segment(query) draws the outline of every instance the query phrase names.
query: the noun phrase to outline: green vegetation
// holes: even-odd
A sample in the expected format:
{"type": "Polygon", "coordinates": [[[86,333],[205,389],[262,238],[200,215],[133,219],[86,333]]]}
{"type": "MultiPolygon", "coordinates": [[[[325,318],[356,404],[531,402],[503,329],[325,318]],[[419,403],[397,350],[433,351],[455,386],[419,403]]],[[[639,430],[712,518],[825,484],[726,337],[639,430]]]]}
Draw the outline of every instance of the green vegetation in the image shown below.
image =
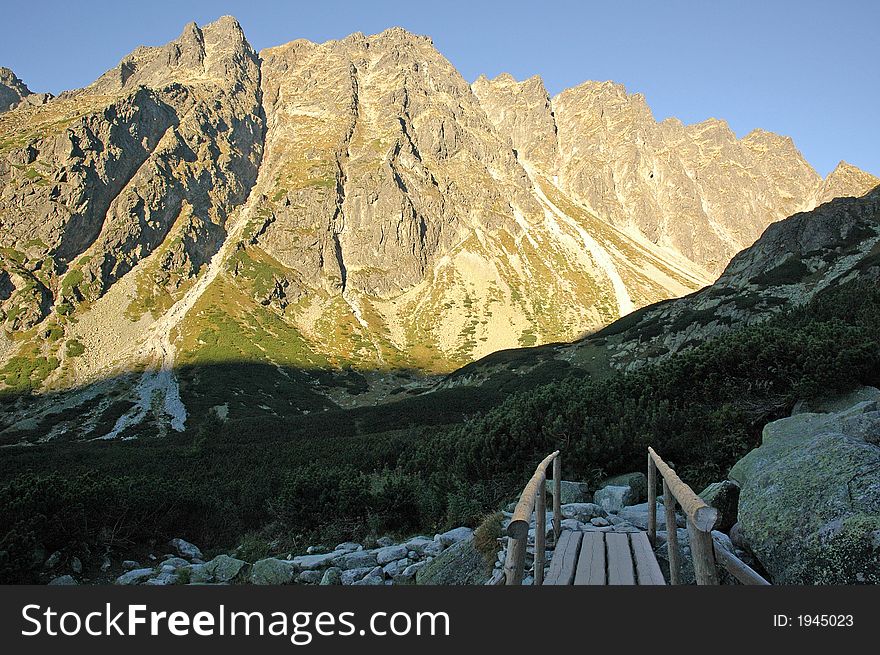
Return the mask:
{"type": "Polygon", "coordinates": [[[43,382],[59,365],[59,360],[54,356],[45,356],[40,352],[39,347],[34,345],[25,348],[18,354],[9,359],[0,370],[0,382],[7,386],[0,391],[0,397],[16,393],[29,393],[41,386],[43,382]]]}
{"type": "Polygon", "coordinates": [[[498,372],[481,388],[458,387],[379,406],[344,411],[329,404],[306,416],[286,413],[278,398],[297,405],[320,373],[291,369],[286,388],[283,374],[269,375],[270,366],[194,364],[180,373],[191,417],[186,434],[170,439],[150,438],[150,425],[141,426],[134,442],[63,443],[6,449],[0,463],[0,512],[8,529],[0,548],[0,580],[33,581],[39,571],[30,565],[35,548],[104,551],[178,536],[192,540],[208,551],[246,545],[255,552],[278,551],[372,534],[424,531],[465,523],[475,525],[511,497],[529,476],[536,462],[556,447],[566,452],[566,476],[587,480],[643,468],[646,445],[653,444],[695,489],[725,476],[730,466],[759,442],[762,425],[789,413],[795,401],[880,381],[880,287],[869,281],[826,290],[804,308],[791,310],[761,325],[741,328],[695,349],[630,373],[591,378],[575,368],[542,356],[548,349],[496,353],[498,372]],[[222,422],[209,407],[230,402],[229,418],[222,422]],[[530,368],[520,376],[504,367],[520,360],[530,368]]]}
{"type": "Polygon", "coordinates": [[[85,346],[79,341],[75,339],[71,339],[66,342],[66,355],[69,357],[77,357],[82,355],[85,351],[85,346]]]}
{"type": "Polygon", "coordinates": [[[794,284],[800,281],[810,273],[810,270],[803,261],[796,256],[792,255],[777,266],[762,273],[750,279],[750,283],[762,286],[777,286],[794,284]]]}

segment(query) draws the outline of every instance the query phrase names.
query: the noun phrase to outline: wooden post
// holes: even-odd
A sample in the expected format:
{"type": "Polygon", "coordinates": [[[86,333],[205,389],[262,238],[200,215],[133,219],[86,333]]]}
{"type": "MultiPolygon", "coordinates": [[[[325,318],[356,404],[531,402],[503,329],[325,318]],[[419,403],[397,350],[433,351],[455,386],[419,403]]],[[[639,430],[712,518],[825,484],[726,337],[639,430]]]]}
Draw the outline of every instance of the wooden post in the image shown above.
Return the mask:
{"type": "Polygon", "coordinates": [[[667,536],[667,547],[670,575],[670,585],[676,585],[680,584],[680,568],[679,553],[677,537],[677,526],[675,512],[675,507],[676,501],[664,478],[662,485],[663,489],[666,528],[667,536]]]}
{"type": "Polygon", "coordinates": [[[709,506],[686,485],[668,465],[649,447],[649,453],[653,458],[655,465],[680,505],[683,511],[699,530],[708,533],[713,529],[719,517],[718,509],[709,506]]]}
{"type": "Polygon", "coordinates": [[[521,585],[523,577],[527,537],[509,537],[508,542],[508,550],[505,565],[505,584],[509,586],[517,586],[521,585]]]}
{"type": "Polygon", "coordinates": [[[546,544],[545,545],[546,529],[546,504],[545,499],[546,489],[546,485],[542,482],[536,493],[535,510],[536,520],[534,554],[534,583],[537,587],[543,585],[546,544]]]}
{"type": "Polygon", "coordinates": [[[648,498],[648,537],[652,547],[656,545],[656,526],[657,522],[656,511],[656,466],[650,453],[648,453],[648,469],[647,476],[648,498]]]}
{"type": "Polygon", "coordinates": [[[697,585],[719,585],[715,563],[713,539],[710,532],[700,530],[689,517],[687,523],[689,538],[690,548],[694,566],[697,585]]]}
{"type": "Polygon", "coordinates": [[[561,486],[562,476],[561,455],[558,453],[553,461],[553,519],[554,545],[558,543],[561,532],[561,486]]]}

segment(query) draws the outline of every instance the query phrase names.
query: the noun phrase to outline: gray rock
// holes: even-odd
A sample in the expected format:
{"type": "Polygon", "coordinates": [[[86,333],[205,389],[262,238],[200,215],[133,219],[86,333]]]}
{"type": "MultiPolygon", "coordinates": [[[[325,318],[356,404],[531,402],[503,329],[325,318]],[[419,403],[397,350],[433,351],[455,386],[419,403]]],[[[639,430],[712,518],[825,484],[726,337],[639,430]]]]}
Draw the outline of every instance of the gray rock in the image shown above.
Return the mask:
{"type": "Polygon", "coordinates": [[[55,568],[59,564],[61,559],[61,555],[60,551],[55,551],[47,558],[44,564],[44,568],[48,570],[55,568]]]}
{"type": "MultiPolygon", "coordinates": [[[[560,484],[560,500],[561,504],[589,503],[592,499],[589,487],[586,483],[562,480],[560,484]]],[[[546,480],[546,491],[552,494],[553,488],[553,480],[546,480]]]]}
{"type": "Polygon", "coordinates": [[[163,565],[167,564],[177,568],[190,565],[190,562],[182,558],[177,557],[173,556],[170,556],[163,560],[163,565]]]}
{"type": "Polygon", "coordinates": [[[430,544],[424,547],[422,554],[426,557],[433,557],[437,556],[442,553],[445,548],[443,544],[438,541],[435,541],[430,544]]]}
{"type": "Polygon", "coordinates": [[[121,565],[124,571],[130,571],[136,569],[141,568],[141,566],[137,561],[131,560],[124,560],[121,565]]]}
{"type": "Polygon", "coordinates": [[[406,567],[401,573],[402,576],[406,578],[414,578],[418,572],[429,563],[425,561],[421,561],[412,564],[406,567]]]}
{"type": "Polygon", "coordinates": [[[815,399],[798,401],[793,408],[792,415],[807,413],[838,413],[863,402],[880,402],[880,390],[874,387],[866,387],[859,387],[851,391],[837,395],[815,399]]]}
{"type": "Polygon", "coordinates": [[[595,517],[590,520],[590,522],[593,526],[600,527],[604,527],[610,525],[609,521],[607,519],[600,517],[595,517]]]}
{"type": "Polygon", "coordinates": [[[378,563],[375,553],[367,551],[356,551],[335,557],[333,564],[345,570],[366,567],[375,567],[378,563]]]}
{"type": "Polygon", "coordinates": [[[81,574],[83,570],[83,566],[81,561],[78,557],[74,556],[70,558],[69,564],[70,568],[73,572],[77,574],[81,574]]]}
{"type": "Polygon", "coordinates": [[[384,576],[371,574],[350,584],[353,586],[384,586],[386,582],[384,576]]]}
{"type": "Polygon", "coordinates": [[[379,565],[384,565],[390,562],[402,559],[407,557],[409,550],[406,545],[392,545],[381,548],[376,551],[376,558],[379,565]]]}
{"type": "Polygon", "coordinates": [[[583,522],[586,522],[595,517],[606,517],[607,513],[603,508],[596,504],[591,502],[582,502],[578,503],[569,503],[561,506],[561,514],[563,518],[573,518],[583,522]]]}
{"type": "Polygon", "coordinates": [[[739,486],[734,482],[729,480],[711,483],[698,495],[710,506],[719,510],[719,519],[715,527],[722,532],[726,532],[737,522],[738,505],[740,490],[739,486]]]}
{"type": "Polygon", "coordinates": [[[366,566],[364,567],[352,568],[341,572],[340,579],[342,585],[351,585],[355,582],[370,574],[375,567],[366,566]]]}
{"type": "Polygon", "coordinates": [[[324,575],[321,571],[313,570],[307,570],[302,572],[296,577],[296,582],[302,584],[316,584],[320,583],[324,575]]]}
{"type": "Polygon", "coordinates": [[[435,543],[433,539],[423,536],[418,536],[410,539],[404,544],[408,549],[415,552],[421,556],[424,552],[426,547],[435,543]]]}
{"type": "Polygon", "coordinates": [[[482,585],[488,580],[493,567],[475,547],[472,537],[454,544],[417,571],[416,576],[416,583],[420,585],[482,585]]]}
{"type": "MultiPolygon", "coordinates": [[[[639,503],[641,504],[627,506],[621,509],[618,517],[643,530],[647,530],[649,518],[649,508],[647,503],[639,503]]],[[[665,507],[658,503],[656,506],[656,512],[657,530],[665,529],[665,507]]],[[[679,527],[685,527],[684,517],[677,515],[676,522],[679,527]]]]}
{"type": "Polygon", "coordinates": [[[635,504],[636,500],[631,487],[627,486],[607,486],[600,489],[594,494],[594,502],[607,512],[619,513],[625,506],[635,504]]]}
{"type": "Polygon", "coordinates": [[[225,554],[221,554],[209,562],[203,565],[206,572],[219,582],[228,583],[236,581],[245,578],[247,575],[249,564],[243,560],[237,559],[225,554]]]}
{"type": "Polygon", "coordinates": [[[254,563],[250,575],[250,580],[252,584],[263,585],[278,585],[291,584],[297,576],[299,569],[293,562],[274,558],[265,558],[254,563]]]}
{"type": "Polygon", "coordinates": [[[315,554],[319,554],[327,552],[327,548],[325,546],[317,545],[313,545],[308,547],[306,552],[310,555],[315,554]]]}
{"type": "Polygon", "coordinates": [[[344,553],[348,553],[363,550],[364,548],[361,544],[354,542],[344,542],[336,546],[334,550],[338,552],[341,551],[344,553]]]}
{"type": "Polygon", "coordinates": [[[299,556],[292,558],[293,563],[303,570],[314,570],[323,568],[329,565],[335,560],[341,556],[339,550],[334,552],[299,556]]]}
{"type": "Polygon", "coordinates": [[[207,563],[201,564],[194,564],[189,567],[189,584],[206,584],[214,582],[214,578],[207,569],[207,563]]]}
{"type": "Polygon", "coordinates": [[[73,586],[78,585],[77,580],[70,575],[64,575],[57,577],[53,578],[48,584],[54,586],[73,586]]]}
{"type": "Polygon", "coordinates": [[[575,519],[563,519],[561,522],[561,529],[564,530],[581,531],[585,528],[586,524],[582,522],[575,519]]]}
{"type": "Polygon", "coordinates": [[[438,535],[439,538],[434,538],[445,547],[449,547],[453,544],[472,538],[473,534],[473,529],[466,527],[458,527],[438,535]]]}
{"type": "Polygon", "coordinates": [[[737,521],[730,529],[728,533],[732,542],[738,549],[749,550],[748,544],[743,533],[741,524],[737,521]]]}
{"type": "Polygon", "coordinates": [[[155,570],[151,568],[142,568],[129,571],[121,575],[116,579],[115,584],[120,585],[135,585],[143,582],[154,575],[155,570]]]}
{"type": "Polygon", "coordinates": [[[630,486],[632,500],[629,504],[638,504],[647,500],[647,478],[645,473],[641,472],[634,472],[613,477],[606,480],[600,485],[600,489],[603,487],[630,486]]]}
{"type": "Polygon", "coordinates": [[[200,549],[193,544],[180,538],[174,538],[169,543],[178,555],[189,560],[200,559],[204,557],[200,549]]]}
{"type": "Polygon", "coordinates": [[[880,555],[876,543],[880,528],[880,456],[880,410],[876,401],[866,401],[835,413],[804,413],[770,423],[764,427],[762,445],[748,454],[732,468],[729,477],[740,483],[739,520],[745,541],[776,584],[880,584],[880,555]]]}
{"type": "Polygon", "coordinates": [[[391,538],[387,536],[383,536],[376,540],[377,546],[383,548],[395,545],[395,541],[391,538]]]}
{"type": "Polygon", "coordinates": [[[341,578],[342,570],[337,567],[331,567],[325,570],[319,584],[322,586],[336,586],[342,584],[341,578]]]}

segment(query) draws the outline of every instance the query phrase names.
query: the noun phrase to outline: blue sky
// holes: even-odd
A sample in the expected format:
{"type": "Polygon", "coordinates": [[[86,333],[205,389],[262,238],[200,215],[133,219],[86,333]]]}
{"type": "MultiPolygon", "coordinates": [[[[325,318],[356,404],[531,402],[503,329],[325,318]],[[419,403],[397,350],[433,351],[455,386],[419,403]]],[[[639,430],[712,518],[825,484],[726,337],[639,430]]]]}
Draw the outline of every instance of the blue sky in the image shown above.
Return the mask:
{"type": "Polygon", "coordinates": [[[505,71],[520,79],[539,73],[552,94],[588,79],[611,79],[645,95],[657,120],[673,115],[690,124],[711,117],[726,119],[740,137],[757,127],[789,135],[820,174],[826,175],[841,158],[880,176],[880,37],[880,2],[872,0],[798,1],[633,1],[617,0],[570,2],[447,0],[428,2],[313,0],[307,2],[155,0],[135,3],[82,0],[78,2],[7,2],[3,9],[4,35],[0,43],[0,65],[10,66],[34,91],[57,91],[86,85],[138,45],[162,44],[176,37],[190,19],[204,24],[225,13],[237,16],[253,46],[258,49],[300,38],[322,41],[360,31],[369,34],[397,25],[432,37],[436,46],[470,82],[483,72],[491,77],[505,71]]]}

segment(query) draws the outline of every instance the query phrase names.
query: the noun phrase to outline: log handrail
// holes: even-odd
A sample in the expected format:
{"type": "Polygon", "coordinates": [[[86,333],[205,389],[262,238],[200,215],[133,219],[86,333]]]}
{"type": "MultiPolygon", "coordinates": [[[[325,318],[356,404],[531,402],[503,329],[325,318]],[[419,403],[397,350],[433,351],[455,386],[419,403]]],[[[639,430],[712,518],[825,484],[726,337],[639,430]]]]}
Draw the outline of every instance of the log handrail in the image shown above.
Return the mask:
{"type": "Polygon", "coordinates": [[[720,564],[743,584],[758,585],[769,585],[770,583],[732,553],[717,539],[713,537],[712,532],[719,517],[718,509],[709,506],[686,484],[675,473],[652,448],[648,446],[648,476],[649,538],[654,545],[656,537],[656,471],[661,475],[663,491],[668,554],[670,570],[670,584],[677,585],[680,580],[680,569],[675,508],[677,502],[687,517],[687,527],[697,585],[719,585],[716,562],[720,564]]]}
{"type": "Polygon", "coordinates": [[[686,484],[676,474],[650,446],[648,450],[650,458],[663,478],[667,483],[671,492],[678,502],[687,516],[700,531],[711,532],[720,516],[717,509],[709,506],[686,484]]]}
{"type": "Polygon", "coordinates": [[[713,538],[714,551],[716,559],[722,563],[728,571],[744,585],[759,585],[763,586],[771,584],[766,579],[731,552],[727,548],[718,538],[713,538]]]}
{"type": "MultiPolygon", "coordinates": [[[[546,514],[544,508],[544,495],[548,466],[553,462],[554,490],[553,516],[554,534],[558,542],[561,486],[561,462],[560,451],[556,450],[541,461],[521,494],[507,529],[508,547],[504,569],[506,585],[519,585],[523,580],[526,549],[530,522],[531,517],[537,505],[544,515],[536,518],[536,537],[538,530],[546,531],[546,514]]],[[[543,581],[543,571],[544,553],[539,551],[538,546],[544,543],[543,533],[540,540],[536,538],[535,556],[535,582],[540,585],[543,581]],[[540,565],[542,571],[537,570],[540,565]]]]}

